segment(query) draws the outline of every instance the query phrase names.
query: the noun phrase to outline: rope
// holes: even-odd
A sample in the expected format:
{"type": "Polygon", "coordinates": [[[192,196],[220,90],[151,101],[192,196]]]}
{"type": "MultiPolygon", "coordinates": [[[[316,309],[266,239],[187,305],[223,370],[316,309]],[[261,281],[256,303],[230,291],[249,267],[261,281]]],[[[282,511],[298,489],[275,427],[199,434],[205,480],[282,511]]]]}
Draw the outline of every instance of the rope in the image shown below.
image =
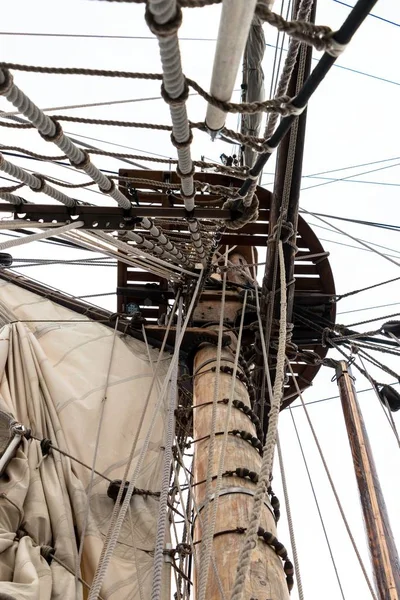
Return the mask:
{"type": "Polygon", "coordinates": [[[293,557],[299,600],[304,600],[304,594],[302,586],[300,567],[297,550],[297,546],[295,536],[290,503],[288,491],[285,471],[281,446],[279,436],[277,436],[277,447],[282,484],[284,495],[286,512],[293,557]]]}
{"type": "Polygon", "coordinates": [[[307,475],[317,510],[323,532],[330,557],[335,574],[342,599],[345,600],[344,592],[334,556],[332,548],[321,510],[311,475],[298,430],[291,407],[289,405],[289,410],[294,428],[307,475]]]}
{"type": "MultiPolygon", "coordinates": [[[[151,600],[161,600],[163,568],[164,562],[164,551],[167,521],[167,508],[169,492],[169,486],[172,458],[173,457],[172,448],[174,437],[174,432],[175,410],[177,399],[178,362],[176,362],[172,371],[171,375],[169,395],[169,403],[167,416],[164,459],[163,463],[161,485],[161,494],[159,504],[159,509],[154,556],[153,581],[151,595],[151,600]]],[[[178,338],[181,330],[183,306],[181,297],[178,306],[178,319],[176,327],[176,338],[178,338]]]]}
{"type": "Polygon", "coordinates": [[[288,366],[292,376],[296,389],[302,405],[315,442],[325,471],[333,493],[340,513],[347,532],[359,563],[373,600],[377,600],[374,589],[370,581],[366,570],[345,514],[334,483],[328,467],[314,427],[311,420],[300,389],[295,375],[289,361],[287,361],[288,366]]]}
{"type": "Polygon", "coordinates": [[[269,425],[264,448],[259,479],[255,493],[249,525],[245,535],[245,540],[241,550],[231,600],[241,600],[244,592],[244,585],[248,574],[252,550],[256,544],[261,511],[272,470],[272,466],[277,434],[277,429],[284,381],[285,369],[286,325],[287,295],[284,257],[282,240],[278,242],[278,247],[280,274],[280,311],[279,340],[277,356],[276,373],[269,417],[269,425]]]}
{"type": "MultiPolygon", "coordinates": [[[[40,174],[31,174],[20,167],[6,160],[0,152],[0,169],[12,177],[21,181],[26,185],[30,187],[33,192],[41,192],[62,203],[69,207],[73,207],[77,205],[77,201],[67,196],[58,190],[48,185],[40,174]]],[[[5,196],[1,196],[5,199],[5,196]]],[[[14,205],[17,202],[13,202],[14,205]]]]}
{"type": "MultiPolygon", "coordinates": [[[[287,102],[287,97],[275,98],[270,100],[245,103],[235,103],[226,101],[222,101],[209,94],[196,82],[190,78],[184,77],[185,83],[197,92],[207,102],[225,112],[244,114],[253,114],[259,112],[271,112],[276,111],[283,116],[298,114],[298,110],[292,104],[287,102]]],[[[121,71],[68,67],[46,67],[4,62],[0,62],[0,69],[7,69],[45,74],[74,75],[94,76],[131,79],[140,79],[158,81],[163,79],[162,74],[121,71]]],[[[42,113],[44,117],[49,118],[42,113]]]]}
{"type": "Polygon", "coordinates": [[[31,242],[51,237],[54,235],[60,235],[74,229],[76,229],[81,227],[85,224],[81,221],[75,221],[75,222],[67,224],[61,227],[51,228],[41,232],[27,236],[22,236],[16,239],[11,240],[4,242],[0,244],[0,251],[8,248],[27,244],[31,242]]]}
{"type": "Polygon", "coordinates": [[[60,124],[56,122],[46,115],[14,84],[12,76],[8,70],[0,70],[0,94],[4,95],[38,130],[44,140],[53,142],[67,155],[71,162],[72,166],[84,170],[98,185],[101,192],[112,197],[123,209],[130,209],[131,205],[129,200],[116,188],[112,180],[102,174],[100,170],[91,163],[89,155],[80,149],[64,134],[60,124]]]}
{"type": "MultiPolygon", "coordinates": [[[[182,340],[190,319],[201,283],[201,277],[199,277],[188,310],[181,332],[175,343],[175,350],[166,376],[163,383],[145,439],[133,473],[118,515],[117,510],[122,497],[122,491],[125,484],[134,455],[140,432],[146,413],[153,384],[148,392],[147,399],[138,426],[137,431],[127,463],[121,486],[115,506],[117,508],[113,513],[106,536],[99,562],[97,566],[88,600],[96,600],[100,591],[108,566],[115,548],[122,525],[130,502],[137,477],[141,470],[149,445],[152,432],[167,389],[168,382],[175,364],[178,360],[179,356],[179,351],[182,340]]],[[[171,318],[169,323],[169,327],[172,321],[173,315],[171,311],[171,318]]],[[[165,347],[166,340],[166,335],[163,344],[165,347]]],[[[169,328],[167,329],[166,334],[168,334],[169,328]]]]}
{"type": "MultiPolygon", "coordinates": [[[[83,521],[82,530],[80,536],[80,541],[78,553],[76,558],[75,571],[75,584],[77,589],[81,561],[83,553],[85,536],[89,518],[90,506],[89,499],[93,486],[96,462],[100,443],[100,436],[102,427],[104,420],[104,414],[111,371],[118,328],[119,321],[119,317],[117,317],[113,334],[110,356],[105,380],[103,397],[102,399],[99,420],[98,424],[94,451],[90,477],[89,484],[87,491],[87,501],[85,513],[83,521]]],[[[78,596],[78,589],[75,590],[78,596]]]]}

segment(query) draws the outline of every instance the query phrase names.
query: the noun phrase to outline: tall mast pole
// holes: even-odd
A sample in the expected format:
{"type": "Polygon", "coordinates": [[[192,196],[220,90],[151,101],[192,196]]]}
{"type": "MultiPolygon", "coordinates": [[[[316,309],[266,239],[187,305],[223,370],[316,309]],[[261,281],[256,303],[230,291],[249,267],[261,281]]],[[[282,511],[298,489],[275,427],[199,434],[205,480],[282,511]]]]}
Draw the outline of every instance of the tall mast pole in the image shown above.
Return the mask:
{"type": "Polygon", "coordinates": [[[338,361],[336,368],[336,376],[349,440],[365,523],[379,600],[400,600],[400,563],[391,528],[366,429],[356,394],[350,367],[346,361],[338,361]]]}
{"type": "MultiPolygon", "coordinates": [[[[193,415],[194,459],[194,481],[193,492],[196,506],[200,515],[195,515],[194,537],[198,549],[195,576],[195,599],[219,600],[223,597],[230,598],[235,580],[238,559],[251,512],[256,485],[254,476],[260,472],[261,458],[256,442],[261,436],[260,428],[252,410],[248,387],[244,381],[244,372],[239,368],[234,384],[233,404],[229,421],[225,459],[219,493],[214,532],[211,538],[211,526],[220,457],[223,450],[224,436],[219,434],[224,431],[233,376],[232,371],[238,340],[233,334],[231,347],[223,348],[220,360],[221,372],[217,374],[218,349],[214,346],[205,343],[198,351],[194,359],[193,415]],[[214,451],[209,474],[208,471],[213,414],[213,403],[217,378],[219,378],[216,411],[214,451]],[[209,533],[214,560],[204,564],[204,550],[199,542],[205,540],[209,533]],[[206,504],[207,496],[206,484],[207,474],[212,477],[208,498],[208,508],[206,504]],[[207,587],[204,586],[204,569],[207,569],[207,587]]],[[[271,546],[260,536],[253,551],[249,576],[244,584],[243,598],[289,600],[288,584],[283,562],[271,546]]],[[[214,290],[209,300],[205,291],[199,305],[206,307],[208,321],[219,321],[221,303],[214,290]]],[[[260,526],[277,538],[274,510],[267,495],[262,511],[260,526]]],[[[230,292],[226,299],[224,313],[228,321],[241,308],[230,292]]],[[[245,283],[236,270],[226,275],[231,283],[245,283]]],[[[241,265],[247,264],[245,259],[240,253],[229,256],[231,262],[241,265]]]]}

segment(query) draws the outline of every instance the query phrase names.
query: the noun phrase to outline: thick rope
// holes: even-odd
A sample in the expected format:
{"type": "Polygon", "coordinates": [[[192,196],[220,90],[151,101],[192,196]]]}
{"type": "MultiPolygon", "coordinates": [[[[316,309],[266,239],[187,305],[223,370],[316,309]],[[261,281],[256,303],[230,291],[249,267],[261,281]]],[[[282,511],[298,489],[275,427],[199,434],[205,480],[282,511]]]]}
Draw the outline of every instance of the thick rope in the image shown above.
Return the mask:
{"type": "MultiPolygon", "coordinates": [[[[182,329],[181,333],[175,344],[175,350],[166,376],[163,383],[145,439],[127,490],[118,515],[115,521],[116,511],[111,520],[110,526],[105,539],[103,548],[93,581],[92,588],[89,595],[88,600],[96,600],[100,591],[109,564],[116,545],[118,540],[119,535],[132,495],[137,478],[142,468],[149,445],[152,432],[167,389],[169,379],[175,365],[179,358],[179,351],[182,340],[190,319],[193,308],[197,299],[197,295],[202,281],[199,277],[182,329]]],[[[133,458],[142,424],[145,416],[151,391],[148,394],[146,405],[138,425],[138,429],[128,460],[124,476],[115,506],[118,507],[122,497],[122,493],[133,458]]]]}
{"type": "Polygon", "coordinates": [[[38,233],[21,237],[1,243],[0,246],[0,251],[11,247],[28,244],[28,243],[51,237],[55,235],[57,236],[65,233],[71,230],[79,228],[85,224],[81,221],[75,221],[77,222],[70,223],[60,227],[54,227],[38,233]]]}
{"type": "Polygon", "coordinates": [[[97,183],[101,192],[112,197],[123,209],[130,209],[131,205],[130,201],[120,192],[113,182],[91,163],[89,155],[77,147],[63,131],[59,123],[54,121],[49,117],[26,96],[13,82],[13,78],[9,71],[0,69],[0,94],[4,95],[37,129],[45,140],[53,142],[67,155],[70,160],[72,165],[86,172],[92,180],[97,183]]]}
{"type": "Polygon", "coordinates": [[[280,274],[280,312],[279,339],[277,356],[276,373],[269,417],[269,424],[258,483],[254,496],[252,511],[244,542],[240,554],[231,600],[241,600],[244,592],[244,586],[249,570],[252,551],[256,545],[262,506],[266,495],[272,469],[274,453],[276,442],[279,415],[282,398],[285,373],[285,357],[287,325],[287,298],[284,253],[282,241],[279,241],[278,247],[280,274]]]}
{"type": "Polygon", "coordinates": [[[293,560],[295,569],[295,573],[298,591],[299,600],[304,600],[304,594],[302,586],[300,567],[297,550],[297,546],[294,532],[294,528],[289,497],[285,470],[279,436],[277,436],[277,447],[282,484],[284,495],[286,512],[287,518],[292,551],[293,560]]]}
{"type": "Polygon", "coordinates": [[[6,160],[0,152],[0,170],[3,171],[15,179],[20,180],[24,184],[30,187],[31,190],[37,192],[41,192],[60,202],[69,207],[73,207],[77,204],[76,200],[66,195],[62,192],[48,185],[43,177],[38,174],[31,174],[20,167],[6,160]]]}
{"type": "MultiPolygon", "coordinates": [[[[277,98],[264,101],[258,101],[247,103],[235,103],[227,101],[222,101],[212,96],[207,92],[196,82],[189,78],[185,77],[186,84],[196,91],[200,96],[210,104],[225,112],[244,114],[253,114],[259,112],[270,112],[276,111],[283,116],[287,116],[293,114],[297,114],[298,110],[289,103],[287,97],[277,98]]],[[[106,70],[69,67],[45,67],[12,63],[0,62],[0,73],[4,70],[8,69],[46,74],[77,75],[95,76],[159,81],[164,78],[161,74],[106,70]]],[[[30,126],[23,124],[27,128],[30,126]]]]}
{"type": "MultiPolygon", "coordinates": [[[[164,462],[163,462],[160,499],[154,556],[153,580],[151,596],[151,600],[161,600],[163,568],[165,563],[164,558],[164,552],[167,522],[167,514],[171,466],[173,455],[172,447],[174,440],[174,433],[175,413],[177,398],[177,382],[179,366],[177,361],[171,373],[169,396],[169,401],[165,442],[164,462]]],[[[179,337],[181,328],[183,304],[181,298],[178,305],[178,319],[176,329],[176,337],[179,337]]]]}
{"type": "Polygon", "coordinates": [[[87,500],[84,518],[82,528],[80,535],[80,540],[79,549],[76,557],[75,572],[75,583],[77,596],[78,598],[78,585],[80,570],[80,566],[83,553],[85,536],[89,519],[90,507],[90,496],[92,491],[94,479],[96,463],[100,442],[100,438],[102,427],[104,420],[104,414],[107,397],[112,364],[114,355],[115,345],[118,329],[119,317],[117,317],[114,330],[109,361],[105,380],[103,397],[102,399],[98,424],[94,451],[92,464],[89,483],[87,490],[87,500]]]}

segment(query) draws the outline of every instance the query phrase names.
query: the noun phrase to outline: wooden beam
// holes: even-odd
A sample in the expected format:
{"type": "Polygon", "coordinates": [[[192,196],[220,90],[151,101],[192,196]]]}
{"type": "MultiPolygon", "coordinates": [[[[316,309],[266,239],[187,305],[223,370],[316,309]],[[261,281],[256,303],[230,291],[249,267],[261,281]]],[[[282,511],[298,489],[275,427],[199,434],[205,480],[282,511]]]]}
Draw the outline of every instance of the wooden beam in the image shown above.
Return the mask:
{"type": "Polygon", "coordinates": [[[337,366],[336,373],[343,411],[351,449],[366,529],[379,600],[400,600],[400,566],[399,559],[388,517],[387,511],[364,422],[354,386],[350,366],[344,361],[340,361],[337,366]]]}

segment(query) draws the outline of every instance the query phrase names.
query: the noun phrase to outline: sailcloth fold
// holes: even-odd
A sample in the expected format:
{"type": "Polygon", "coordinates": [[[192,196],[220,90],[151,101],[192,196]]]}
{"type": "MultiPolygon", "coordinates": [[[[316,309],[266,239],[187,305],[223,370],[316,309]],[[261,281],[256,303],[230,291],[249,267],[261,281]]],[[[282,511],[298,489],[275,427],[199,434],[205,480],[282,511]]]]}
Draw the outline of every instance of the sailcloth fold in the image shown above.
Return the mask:
{"type": "MultiPolygon", "coordinates": [[[[35,438],[51,440],[52,444],[88,465],[93,465],[96,439],[102,407],[104,411],[94,469],[112,480],[121,479],[143,409],[147,404],[147,410],[131,469],[132,473],[152,416],[160,387],[169,365],[169,355],[161,359],[153,387],[149,393],[158,352],[152,349],[150,357],[143,343],[117,333],[115,339],[113,330],[75,313],[33,293],[0,280],[0,409],[31,430],[35,438]],[[110,373],[107,389],[106,384],[108,369],[110,373]]],[[[109,481],[99,475],[94,476],[92,488],[88,496],[91,471],[55,450],[44,456],[39,440],[24,439],[0,480],[0,595],[18,600],[78,600],[87,597],[84,588],[79,585],[77,594],[74,575],[79,545],[85,529],[80,577],[90,584],[99,559],[114,504],[107,494],[109,481]]],[[[157,496],[134,494],[100,597],[114,600],[150,598],[158,506],[157,496]]],[[[166,408],[163,404],[136,487],[153,492],[160,492],[166,408]]],[[[168,583],[163,586],[163,598],[169,598],[168,583]]]]}

